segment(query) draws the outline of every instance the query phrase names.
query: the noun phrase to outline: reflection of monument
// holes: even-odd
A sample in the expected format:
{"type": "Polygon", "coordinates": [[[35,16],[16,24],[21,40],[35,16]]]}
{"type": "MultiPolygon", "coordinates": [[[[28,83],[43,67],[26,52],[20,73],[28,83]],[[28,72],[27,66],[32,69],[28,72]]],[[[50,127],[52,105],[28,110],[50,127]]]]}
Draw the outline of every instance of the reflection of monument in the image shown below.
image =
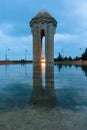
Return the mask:
{"type": "Polygon", "coordinates": [[[55,31],[57,24],[56,20],[47,12],[47,11],[43,10],[37,14],[30,22],[30,26],[32,31],[33,37],[33,62],[41,62],[42,58],[42,40],[44,36],[45,38],[45,58],[46,62],[53,62],[54,60],[54,37],[55,31]]]}
{"type": "Polygon", "coordinates": [[[42,82],[42,75],[41,64],[33,64],[33,89],[31,99],[31,103],[38,106],[38,105],[41,106],[47,106],[54,107],[56,104],[56,92],[54,88],[54,66],[53,64],[49,64],[47,65],[46,63],[45,74],[45,88],[43,87],[42,82]]]}

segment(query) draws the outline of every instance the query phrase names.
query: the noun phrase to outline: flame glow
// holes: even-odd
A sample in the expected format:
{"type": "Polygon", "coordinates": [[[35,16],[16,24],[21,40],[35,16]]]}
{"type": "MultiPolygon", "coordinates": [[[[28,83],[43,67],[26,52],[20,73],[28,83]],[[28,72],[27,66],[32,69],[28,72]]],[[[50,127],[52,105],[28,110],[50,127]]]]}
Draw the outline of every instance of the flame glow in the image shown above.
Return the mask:
{"type": "Polygon", "coordinates": [[[46,65],[46,60],[44,59],[42,59],[41,61],[41,65],[44,69],[46,65]]]}
{"type": "Polygon", "coordinates": [[[47,61],[44,59],[42,59],[41,62],[45,63],[47,61]]]}

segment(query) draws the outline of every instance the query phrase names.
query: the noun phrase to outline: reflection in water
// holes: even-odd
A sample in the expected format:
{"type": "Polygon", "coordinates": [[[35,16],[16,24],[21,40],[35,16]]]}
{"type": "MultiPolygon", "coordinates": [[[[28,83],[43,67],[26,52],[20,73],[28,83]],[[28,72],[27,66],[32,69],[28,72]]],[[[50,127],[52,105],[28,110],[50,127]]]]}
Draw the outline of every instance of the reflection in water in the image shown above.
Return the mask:
{"type": "Polygon", "coordinates": [[[6,66],[7,75],[5,75],[5,66],[0,66],[0,75],[1,73],[0,80],[0,130],[20,130],[52,130],[86,130],[87,128],[87,79],[82,71],[82,70],[87,73],[87,67],[83,66],[81,71],[80,65],[77,70],[76,67],[72,66],[71,68],[67,66],[66,68],[64,65],[62,69],[60,66],[60,72],[58,72],[58,66],[53,66],[55,65],[48,64],[44,67],[40,65],[34,64],[33,67],[33,72],[32,69],[32,64],[25,65],[27,66],[21,65],[12,65],[6,66]],[[32,71],[33,73],[33,79],[32,78],[32,71]],[[25,76],[25,75],[27,71],[27,76],[25,76]],[[43,85],[43,82],[45,82],[45,85],[43,85]],[[54,87],[54,82],[55,84],[55,90],[54,87]],[[57,101],[58,98],[58,103],[57,101]]]}
{"type": "Polygon", "coordinates": [[[57,64],[58,70],[60,72],[64,65],[65,68],[69,67],[70,69],[72,66],[72,64],[57,64]]]}
{"type": "Polygon", "coordinates": [[[85,72],[85,76],[87,76],[87,66],[81,66],[82,70],[85,72]]]}
{"type": "Polygon", "coordinates": [[[54,88],[54,65],[52,64],[45,64],[47,65],[43,68],[44,67],[40,65],[42,64],[33,64],[33,87],[31,99],[31,103],[34,105],[39,106],[47,106],[54,107],[56,104],[56,92],[54,88]],[[44,79],[42,79],[43,71],[44,73],[43,69],[45,69],[44,79]],[[45,82],[45,87],[44,89],[43,82],[45,82]]]}
{"type": "Polygon", "coordinates": [[[0,110],[4,110],[3,111],[7,110],[19,109],[24,108],[28,106],[30,107],[33,103],[33,106],[39,106],[38,108],[42,106],[50,107],[50,108],[55,106],[62,109],[71,109],[75,110],[78,105],[81,106],[84,104],[85,107],[87,104],[87,80],[85,77],[84,73],[82,73],[82,71],[83,70],[87,77],[87,68],[86,66],[82,66],[82,69],[81,71],[81,66],[78,66],[78,69],[76,68],[77,66],[73,66],[70,68],[69,66],[59,65],[47,64],[43,66],[44,65],[36,64],[27,64],[25,65],[16,65],[0,66],[0,74],[1,72],[0,81],[0,110]],[[33,72],[32,70],[33,68],[33,72]],[[33,73],[33,77],[32,75],[33,73]],[[54,85],[55,83],[55,87],[54,85]]]}
{"type": "Polygon", "coordinates": [[[25,63],[25,76],[27,76],[27,67],[25,63]]]}
{"type": "Polygon", "coordinates": [[[5,65],[5,74],[7,77],[8,66],[9,65],[5,65]]]}
{"type": "Polygon", "coordinates": [[[57,66],[58,68],[59,73],[60,72],[63,66],[62,64],[58,64],[57,66]]]}
{"type": "Polygon", "coordinates": [[[61,64],[57,64],[58,71],[60,72],[64,66],[65,68],[69,67],[71,70],[72,65],[73,66],[77,69],[79,67],[80,68],[81,66],[81,69],[85,72],[85,76],[87,76],[87,66],[83,66],[75,65],[61,64]]]}

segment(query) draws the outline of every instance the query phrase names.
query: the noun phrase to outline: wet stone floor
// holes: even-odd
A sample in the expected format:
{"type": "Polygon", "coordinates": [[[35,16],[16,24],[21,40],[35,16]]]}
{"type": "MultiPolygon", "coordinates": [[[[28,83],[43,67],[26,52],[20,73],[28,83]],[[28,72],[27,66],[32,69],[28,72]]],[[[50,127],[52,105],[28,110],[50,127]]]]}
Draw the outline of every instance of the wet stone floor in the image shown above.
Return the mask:
{"type": "Polygon", "coordinates": [[[0,75],[1,73],[0,80],[0,130],[87,130],[87,66],[75,66],[55,65],[51,64],[47,65],[40,65],[36,64],[34,65],[30,64],[26,64],[22,65],[18,64],[20,65],[1,65],[0,68],[0,75]]]}

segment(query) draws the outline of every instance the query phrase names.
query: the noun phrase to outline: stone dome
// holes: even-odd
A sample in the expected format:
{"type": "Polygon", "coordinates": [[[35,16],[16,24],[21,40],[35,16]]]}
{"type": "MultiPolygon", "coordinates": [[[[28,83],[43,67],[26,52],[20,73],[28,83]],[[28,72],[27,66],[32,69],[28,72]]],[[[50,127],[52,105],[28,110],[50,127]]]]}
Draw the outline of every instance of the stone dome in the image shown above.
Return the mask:
{"type": "Polygon", "coordinates": [[[52,15],[47,11],[43,9],[44,10],[42,10],[38,13],[37,14],[34,18],[32,18],[30,22],[30,26],[31,26],[35,23],[42,21],[48,22],[52,22],[55,26],[57,26],[57,22],[53,16],[52,18],[52,15]]]}
{"type": "Polygon", "coordinates": [[[38,17],[44,17],[42,16],[47,17],[52,17],[52,15],[47,11],[43,9],[35,16],[38,17]]]}

